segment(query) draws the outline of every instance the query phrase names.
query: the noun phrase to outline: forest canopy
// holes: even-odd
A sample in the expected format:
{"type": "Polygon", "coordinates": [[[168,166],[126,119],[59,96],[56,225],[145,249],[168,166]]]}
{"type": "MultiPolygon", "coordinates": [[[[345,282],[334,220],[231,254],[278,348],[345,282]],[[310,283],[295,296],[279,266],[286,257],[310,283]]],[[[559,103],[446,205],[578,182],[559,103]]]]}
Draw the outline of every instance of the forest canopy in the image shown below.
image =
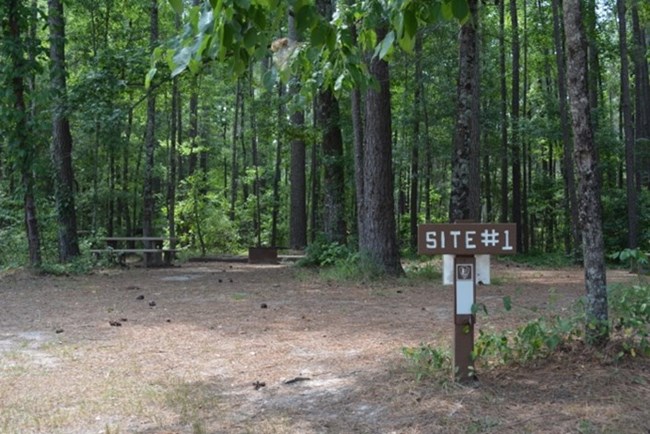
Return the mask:
{"type": "MultiPolygon", "coordinates": [[[[2,36],[0,43],[0,230],[2,267],[61,261],[86,253],[98,236],[155,234],[174,237],[179,248],[202,255],[242,251],[252,245],[304,248],[312,244],[341,245],[364,252],[391,272],[398,272],[400,256],[414,254],[417,223],[449,221],[457,217],[518,223],[522,252],[559,253],[581,259],[573,147],[566,77],[566,51],[561,8],[556,0],[482,2],[461,0],[420,1],[238,0],[184,1],[60,0],[6,1],[1,4],[2,36]]],[[[610,253],[629,248],[650,249],[650,84],[648,78],[650,5],[642,0],[582,1],[582,21],[587,37],[588,87],[602,201],[605,250],[610,253]]]]}

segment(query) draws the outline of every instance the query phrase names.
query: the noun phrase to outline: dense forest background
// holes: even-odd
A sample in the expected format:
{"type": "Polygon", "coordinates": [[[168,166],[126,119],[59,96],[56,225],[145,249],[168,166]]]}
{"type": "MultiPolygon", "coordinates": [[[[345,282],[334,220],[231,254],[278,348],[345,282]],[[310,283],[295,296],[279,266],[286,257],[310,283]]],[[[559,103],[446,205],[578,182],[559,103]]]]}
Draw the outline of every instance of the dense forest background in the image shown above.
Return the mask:
{"type": "MultiPolygon", "coordinates": [[[[250,50],[216,51],[212,61],[196,61],[196,50],[209,45],[202,37],[175,38],[194,28],[194,36],[212,25],[209,4],[172,2],[108,0],[30,1],[6,0],[0,7],[2,30],[0,48],[0,213],[0,266],[67,260],[80,252],[65,246],[71,226],[77,235],[82,255],[98,236],[145,234],[168,235],[178,239],[177,246],[203,254],[237,252],[254,245],[301,247],[321,243],[340,243],[354,248],[371,231],[391,231],[402,255],[414,254],[416,223],[448,221],[455,216],[452,182],[461,114],[468,111],[477,143],[472,192],[478,215],[460,215],[486,221],[511,221],[520,224],[519,250],[580,256],[575,177],[571,159],[572,135],[567,99],[564,33],[560,0],[516,0],[480,3],[470,1],[469,21],[474,23],[476,72],[466,80],[474,84],[470,101],[463,101],[463,32],[457,19],[434,19],[409,27],[398,41],[389,45],[386,30],[354,32],[356,10],[345,2],[317,2],[318,12],[341,31],[319,34],[317,23],[305,28],[306,2],[292,2],[295,14],[281,6],[262,18],[251,1],[224,2],[223,14],[248,10],[251,22],[269,32],[246,32],[240,41],[233,36],[226,48],[238,43],[250,50]],[[359,142],[377,133],[391,138],[378,152],[378,162],[366,157],[364,168],[388,179],[392,195],[376,210],[359,210],[359,142]],[[360,47],[378,47],[356,58],[359,64],[340,73],[336,63],[307,48],[319,38],[326,41],[346,35],[360,47]],[[370,216],[388,212],[395,227],[378,227],[370,216]]],[[[583,24],[588,38],[589,91],[603,205],[605,251],[650,247],[650,88],[648,76],[650,4],[642,0],[584,0],[583,24]]]]}

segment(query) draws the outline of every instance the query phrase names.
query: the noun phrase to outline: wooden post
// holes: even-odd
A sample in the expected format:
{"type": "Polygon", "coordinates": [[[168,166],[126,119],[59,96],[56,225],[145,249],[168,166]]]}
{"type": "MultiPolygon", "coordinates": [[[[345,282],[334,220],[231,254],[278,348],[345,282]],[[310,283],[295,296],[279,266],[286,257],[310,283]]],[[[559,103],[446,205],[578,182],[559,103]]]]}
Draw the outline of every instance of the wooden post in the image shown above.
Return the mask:
{"type": "Polygon", "coordinates": [[[457,255],[454,261],[454,352],[453,363],[455,381],[466,382],[475,380],[474,368],[472,356],[474,341],[474,332],[475,316],[471,310],[475,302],[476,266],[475,256],[463,256],[457,255]]]}
{"type": "Polygon", "coordinates": [[[454,254],[454,356],[453,363],[455,380],[461,382],[470,382],[476,380],[472,356],[474,341],[474,331],[475,317],[473,310],[476,294],[476,254],[516,254],[516,225],[511,223],[482,223],[460,222],[452,223],[422,224],[418,226],[418,253],[423,255],[454,254]]]}

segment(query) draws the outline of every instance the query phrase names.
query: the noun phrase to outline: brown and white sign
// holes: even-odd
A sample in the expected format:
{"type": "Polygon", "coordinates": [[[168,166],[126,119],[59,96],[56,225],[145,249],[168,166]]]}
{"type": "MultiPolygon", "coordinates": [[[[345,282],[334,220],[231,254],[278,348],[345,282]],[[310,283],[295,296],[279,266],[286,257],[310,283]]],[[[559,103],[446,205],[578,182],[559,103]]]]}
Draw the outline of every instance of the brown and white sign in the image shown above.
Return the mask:
{"type": "Polygon", "coordinates": [[[427,255],[444,254],[469,255],[486,254],[516,254],[516,224],[512,223],[444,223],[442,224],[421,224],[418,228],[418,253],[427,255]]]}

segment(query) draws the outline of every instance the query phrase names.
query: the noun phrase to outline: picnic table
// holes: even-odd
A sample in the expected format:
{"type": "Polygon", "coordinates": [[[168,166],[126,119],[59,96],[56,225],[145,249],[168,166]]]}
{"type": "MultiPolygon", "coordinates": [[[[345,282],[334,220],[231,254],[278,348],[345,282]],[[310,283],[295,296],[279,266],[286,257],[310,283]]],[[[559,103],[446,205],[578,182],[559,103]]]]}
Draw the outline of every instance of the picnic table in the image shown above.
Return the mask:
{"type": "Polygon", "coordinates": [[[171,265],[172,262],[178,249],[165,247],[165,243],[175,240],[168,237],[146,236],[114,236],[100,238],[99,241],[104,247],[89,250],[96,256],[107,255],[113,260],[123,264],[127,255],[132,254],[142,256],[144,267],[171,265]]]}

